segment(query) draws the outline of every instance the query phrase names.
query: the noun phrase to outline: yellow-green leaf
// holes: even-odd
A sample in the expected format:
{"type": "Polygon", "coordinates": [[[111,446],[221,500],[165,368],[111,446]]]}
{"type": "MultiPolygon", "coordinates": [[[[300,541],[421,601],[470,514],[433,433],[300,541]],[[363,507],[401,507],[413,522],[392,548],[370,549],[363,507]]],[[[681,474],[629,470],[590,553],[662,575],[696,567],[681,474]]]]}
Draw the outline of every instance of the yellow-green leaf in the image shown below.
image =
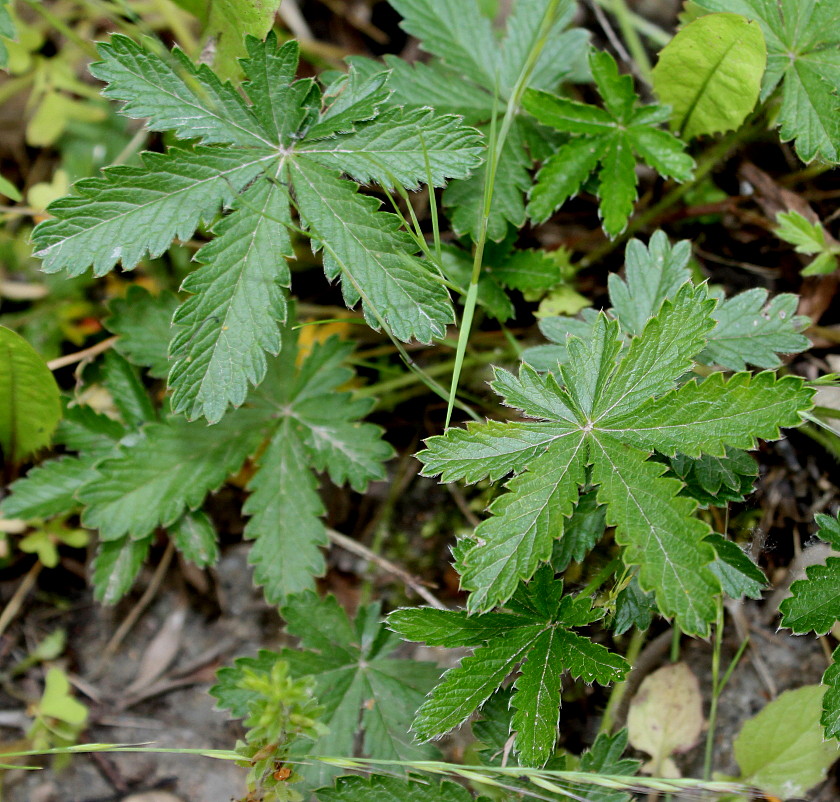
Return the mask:
{"type": "Polygon", "coordinates": [[[236,60],[247,55],[244,43],[247,34],[262,40],[272,28],[276,12],[280,5],[281,0],[213,0],[209,7],[209,11],[204,29],[205,35],[214,38],[216,43],[214,71],[223,79],[236,77],[240,71],[236,60]]]}
{"type": "Polygon", "coordinates": [[[28,455],[49,444],[53,433],[61,417],[61,409],[58,387],[50,371],[38,353],[21,336],[6,328],[0,326],[0,448],[5,459],[14,463],[20,461],[28,455]]]}
{"type": "Polygon", "coordinates": [[[47,673],[44,693],[39,705],[41,715],[59,720],[68,724],[80,726],[87,720],[88,710],[84,705],[72,697],[70,690],[70,684],[64,672],[57,668],[53,667],[47,673]]]}
{"type": "Polygon", "coordinates": [[[663,50],[653,71],[654,90],[661,101],[673,107],[672,127],[687,139],[737,129],[755,106],[767,60],[766,46],[760,26],[738,14],[720,13],[703,16],[681,29],[663,50]]]}

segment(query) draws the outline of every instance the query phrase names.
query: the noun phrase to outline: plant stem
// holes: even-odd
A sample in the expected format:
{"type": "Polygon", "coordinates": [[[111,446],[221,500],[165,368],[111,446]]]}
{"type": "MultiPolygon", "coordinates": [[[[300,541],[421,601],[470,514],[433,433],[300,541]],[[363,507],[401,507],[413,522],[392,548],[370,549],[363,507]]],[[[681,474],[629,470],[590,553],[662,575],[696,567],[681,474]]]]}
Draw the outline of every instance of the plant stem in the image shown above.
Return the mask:
{"type": "Polygon", "coordinates": [[[646,50],[637,30],[630,17],[630,12],[625,0],[612,0],[610,9],[618,24],[625,42],[641,76],[647,84],[651,84],[651,78],[652,66],[646,50]]]}
{"type": "Polygon", "coordinates": [[[720,682],[720,661],[723,639],[724,622],[723,603],[722,597],[718,596],[717,601],[717,614],[715,624],[715,635],[713,643],[712,662],[712,691],[704,758],[704,764],[703,775],[704,779],[709,779],[711,775],[718,702],[721,689],[720,682]]]}
{"type": "MultiPolygon", "coordinates": [[[[627,23],[636,31],[644,36],[655,46],[661,48],[668,44],[672,37],[668,32],[631,10],[625,6],[627,23]]],[[[609,11],[614,11],[613,4],[614,0],[593,0],[597,5],[609,11]]]]}
{"type": "MultiPolygon", "coordinates": [[[[372,384],[355,391],[354,396],[361,397],[379,396],[391,391],[403,388],[424,381],[417,373],[407,373],[395,378],[372,384]]],[[[509,354],[505,352],[493,351],[475,355],[462,361],[463,366],[484,365],[498,360],[509,354]]],[[[448,374],[455,366],[455,358],[423,369],[424,374],[428,377],[448,374]]]]}
{"type": "Polygon", "coordinates": [[[507,102],[504,117],[497,133],[495,129],[495,113],[493,117],[485,174],[482,214],[479,233],[475,248],[471,278],[465,303],[456,355],[456,362],[451,381],[445,426],[449,427],[460,376],[460,371],[472,323],[477,298],[478,284],[483,264],[483,256],[487,238],[496,174],[505,142],[519,109],[521,100],[556,17],[560,0],[549,0],[540,25],[536,40],[531,48],[507,102]]]}
{"type": "Polygon", "coordinates": [[[680,644],[682,632],[680,627],[675,621],[672,628],[672,637],[670,651],[670,661],[674,663],[678,662],[680,655],[680,644]]]}

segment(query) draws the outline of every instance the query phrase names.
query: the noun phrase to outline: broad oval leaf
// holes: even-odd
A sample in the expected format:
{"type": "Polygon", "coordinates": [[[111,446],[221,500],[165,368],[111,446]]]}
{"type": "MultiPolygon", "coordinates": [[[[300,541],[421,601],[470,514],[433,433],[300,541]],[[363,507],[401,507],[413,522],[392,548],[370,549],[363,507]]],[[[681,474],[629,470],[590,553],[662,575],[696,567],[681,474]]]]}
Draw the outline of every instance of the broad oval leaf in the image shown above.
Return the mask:
{"type": "Polygon", "coordinates": [[[0,446],[4,459],[12,463],[16,463],[49,443],[62,414],[58,387],[50,371],[41,357],[21,336],[4,327],[0,327],[0,400],[0,446]]]}
{"type": "Polygon", "coordinates": [[[767,50],[760,26],[738,14],[722,13],[703,16],[681,29],[663,50],[653,71],[654,90],[661,101],[671,105],[674,111],[672,127],[687,139],[737,129],[753,108],[759,96],[761,81],[767,61],[767,50]]]}
{"type": "Polygon", "coordinates": [[[820,719],[822,712],[825,688],[815,685],[807,685],[781,694],[754,717],[745,722],[733,745],[735,757],[742,772],[742,780],[760,789],[765,793],[787,799],[803,797],[808,790],[825,778],[828,767],[838,758],[838,743],[824,740],[820,719]]]}

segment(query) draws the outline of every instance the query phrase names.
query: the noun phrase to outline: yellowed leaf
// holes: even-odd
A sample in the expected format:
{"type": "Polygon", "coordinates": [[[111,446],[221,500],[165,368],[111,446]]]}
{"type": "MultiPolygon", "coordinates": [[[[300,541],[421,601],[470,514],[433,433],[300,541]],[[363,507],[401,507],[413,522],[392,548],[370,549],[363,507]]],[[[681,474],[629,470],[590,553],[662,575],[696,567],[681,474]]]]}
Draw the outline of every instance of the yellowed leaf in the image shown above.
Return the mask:
{"type": "Polygon", "coordinates": [[[698,680],[685,663],[676,663],[659,669],[644,679],[630,704],[627,723],[630,745],[651,755],[651,760],[641,769],[651,775],[672,778],[680,777],[680,772],[670,756],[691,749],[697,742],[704,726],[701,697],[698,680]]]}

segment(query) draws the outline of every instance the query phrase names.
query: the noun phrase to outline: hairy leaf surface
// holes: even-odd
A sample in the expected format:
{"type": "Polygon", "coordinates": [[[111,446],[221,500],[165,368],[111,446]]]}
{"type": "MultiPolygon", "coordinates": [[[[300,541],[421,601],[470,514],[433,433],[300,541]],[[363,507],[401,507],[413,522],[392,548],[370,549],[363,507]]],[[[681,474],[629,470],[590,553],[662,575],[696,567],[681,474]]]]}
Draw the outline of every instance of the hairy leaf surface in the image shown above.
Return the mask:
{"type": "MultiPolygon", "coordinates": [[[[470,594],[468,610],[482,612],[508,601],[518,582],[530,578],[540,563],[548,560],[587,481],[598,485],[598,501],[606,505],[606,521],[615,528],[626,565],[639,567],[640,589],[654,592],[661,612],[675,617],[686,631],[705,633],[715,613],[714,595],[720,591],[720,581],[710,567],[717,555],[705,538],[712,533],[708,525],[693,515],[697,502],[682,494],[683,483],[665,475],[666,465],[648,460],[651,453],[724,456],[727,448],[753,448],[757,438],[778,439],[780,426],[798,426],[814,395],[800,378],[739,374],[727,380],[720,374],[676,387],[706,345],[716,323],[712,317],[715,304],[705,289],[686,282],[624,347],[617,323],[601,313],[594,319],[587,342],[570,335],[566,341],[567,359],[558,369],[559,380],[523,366],[518,377],[500,370],[492,387],[534,422],[473,424],[430,439],[420,456],[426,475],[442,474],[447,481],[517,474],[490,508],[490,515],[458,551],[456,565],[470,594]]],[[[658,284],[646,284],[654,298],[660,292],[658,284]]]]}

